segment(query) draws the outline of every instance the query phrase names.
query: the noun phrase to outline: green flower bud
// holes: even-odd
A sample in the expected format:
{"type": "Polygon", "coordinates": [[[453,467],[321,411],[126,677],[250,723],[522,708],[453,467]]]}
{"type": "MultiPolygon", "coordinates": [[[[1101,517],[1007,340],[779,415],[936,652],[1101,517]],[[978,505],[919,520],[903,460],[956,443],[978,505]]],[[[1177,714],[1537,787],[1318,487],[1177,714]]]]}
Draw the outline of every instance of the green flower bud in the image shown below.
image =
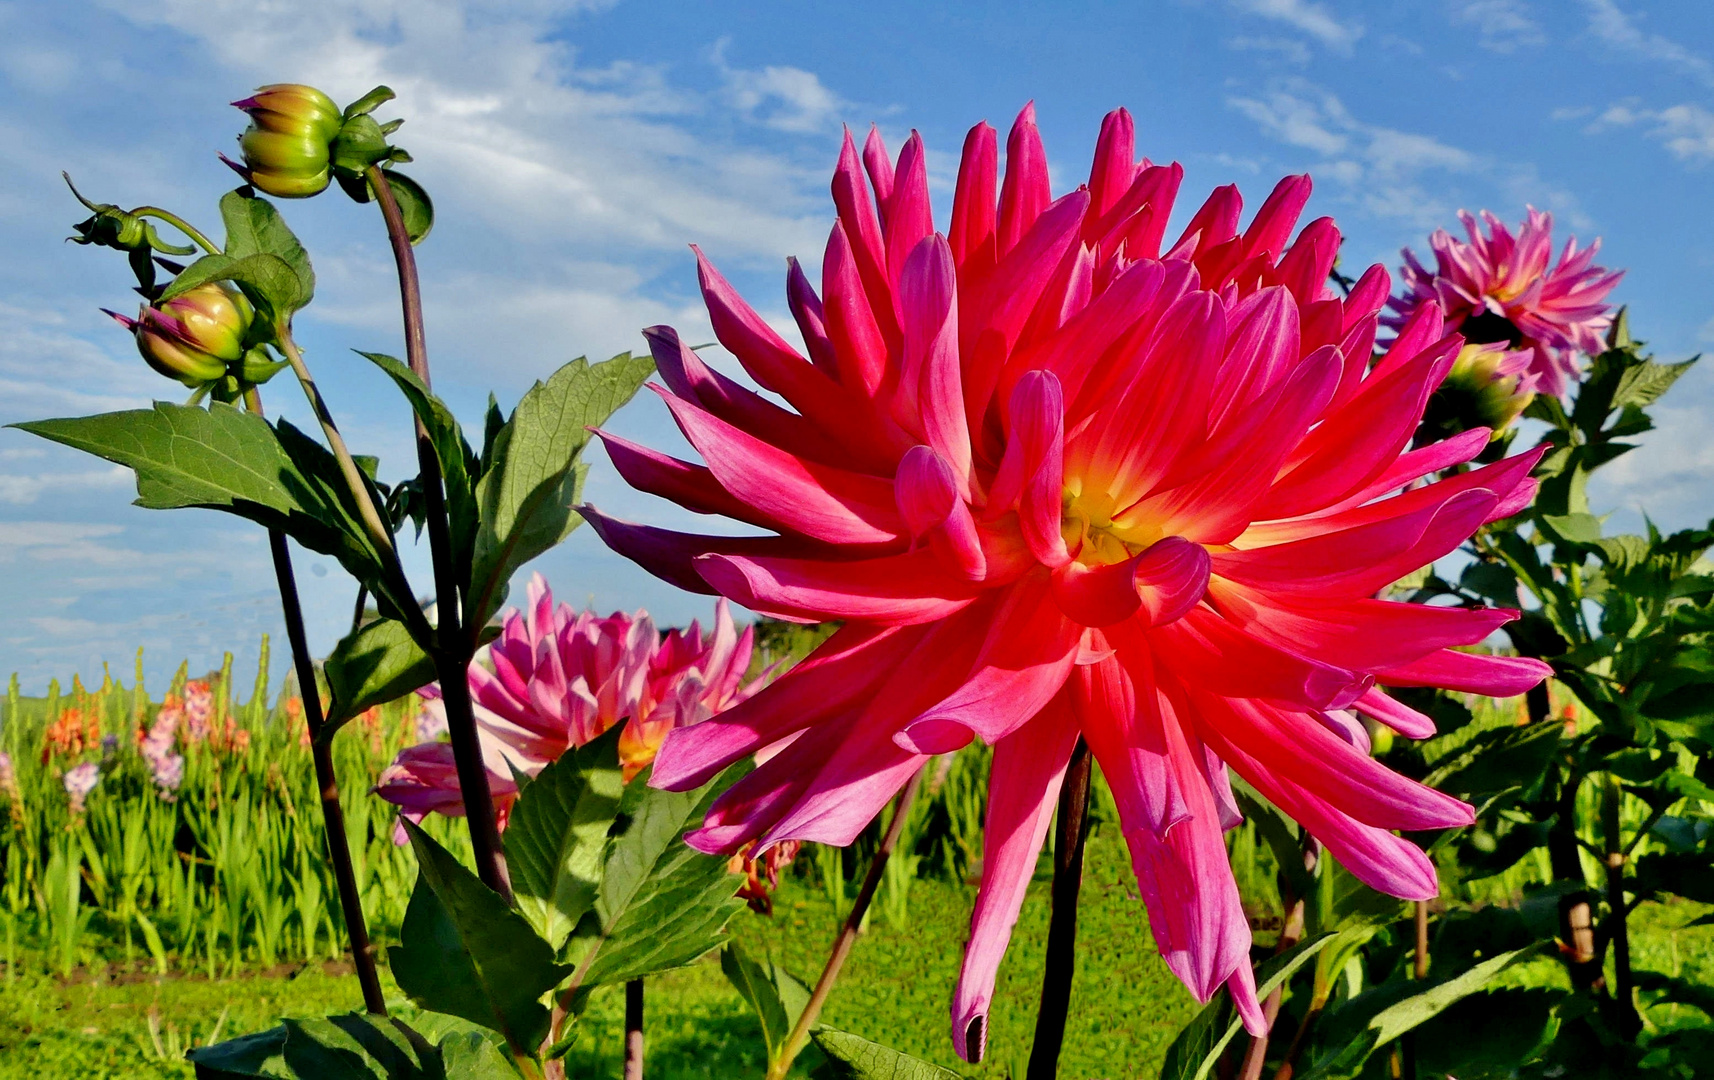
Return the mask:
{"type": "Polygon", "coordinates": [[[246,181],[265,193],[284,198],[298,198],[316,195],[327,187],[331,178],[332,145],[339,135],[345,118],[333,101],[320,91],[300,84],[274,84],[260,88],[252,97],[232,103],[249,114],[252,122],[239,139],[244,165],[228,162],[246,181]]]}
{"type": "Polygon", "coordinates": [[[244,341],[254,316],[253,308],[240,291],[226,283],[207,283],[157,306],[145,306],[134,320],[110,311],[109,315],[134,332],[140,354],[153,369],[194,389],[227,376],[229,365],[239,364],[247,356],[244,341]]]}
{"type": "Polygon", "coordinates": [[[1502,439],[1518,416],[1526,409],[1535,396],[1538,376],[1529,373],[1530,352],[1508,350],[1502,344],[1465,344],[1443,382],[1432,397],[1424,417],[1418,442],[1446,437],[1482,426],[1491,430],[1490,441],[1502,439]]]}

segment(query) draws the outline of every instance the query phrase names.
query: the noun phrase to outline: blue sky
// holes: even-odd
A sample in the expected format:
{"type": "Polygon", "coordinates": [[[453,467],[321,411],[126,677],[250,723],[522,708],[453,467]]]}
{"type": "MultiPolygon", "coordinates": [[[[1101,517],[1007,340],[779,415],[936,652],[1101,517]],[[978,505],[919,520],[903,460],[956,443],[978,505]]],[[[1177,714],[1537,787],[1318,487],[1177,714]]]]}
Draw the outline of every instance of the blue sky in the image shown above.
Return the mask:
{"type": "MultiPolygon", "coordinates": [[[[225,104],[265,81],[310,81],[344,102],[385,81],[401,95],[382,115],[408,118],[398,137],[440,208],[436,233],[421,250],[436,387],[472,423],[490,387],[507,403],[568,358],[642,348],[639,327],[672,321],[693,340],[709,340],[686,243],[698,242],[767,315],[783,317],[783,258],[798,254],[814,274],[832,214],[825,187],[843,124],[878,124],[894,148],[913,126],[924,135],[943,219],[962,133],[983,118],[1004,129],[1025,101],[1035,100],[1059,191],[1082,179],[1102,113],[1122,103],[1136,114],[1141,153],[1186,165],[1182,219],[1214,184],[1237,181],[1254,207],[1281,174],[1308,170],[1317,182],[1310,212],[1339,218],[1348,268],[1387,261],[1466,207],[1520,219],[1526,202],[1554,211],[1558,231],[1605,238],[1602,262],[1630,271],[1617,294],[1662,357],[1677,359],[1714,344],[1714,17],[1705,0],[1436,0],[1406,5],[1327,0],[1169,0],[1117,3],[644,4],[627,2],[382,0],[39,2],[0,5],[0,423],[137,406],[177,389],[148,371],[98,307],[128,307],[128,273],[118,257],[62,243],[80,213],[57,177],[63,167],[98,201],[164,205],[212,227],[216,198],[234,182],[213,154],[230,148],[244,118],[225,104]]],[[[204,671],[228,648],[251,664],[260,633],[279,630],[265,545],[258,529],[212,513],[137,510],[126,473],[15,431],[0,431],[0,675],[19,670],[28,692],[107,662],[126,674],[139,644],[157,686],[183,658],[204,671]]],[[[298,331],[349,440],[396,480],[411,457],[407,415],[377,374],[348,349],[401,350],[389,259],[376,212],[333,195],[283,207],[313,254],[321,286],[298,331]]],[[[1672,527],[1707,519],[1714,468],[1714,370],[1692,374],[1659,410],[1663,429],[1610,471],[1595,499],[1633,522],[1640,507],[1672,527]]],[[[583,529],[538,564],[562,598],[608,609],[646,605],[667,623],[706,613],[706,598],[680,596],[613,556],[583,529]]],[[[314,648],[327,649],[348,617],[354,586],[329,559],[299,556],[314,648]]],[[[670,508],[627,492],[597,450],[588,494],[611,512],[664,525],[685,520],[670,508]]],[[[678,444],[659,402],[642,399],[615,419],[616,430],[664,447],[678,444]]],[[[294,386],[270,386],[270,409],[308,424],[294,386]]]]}

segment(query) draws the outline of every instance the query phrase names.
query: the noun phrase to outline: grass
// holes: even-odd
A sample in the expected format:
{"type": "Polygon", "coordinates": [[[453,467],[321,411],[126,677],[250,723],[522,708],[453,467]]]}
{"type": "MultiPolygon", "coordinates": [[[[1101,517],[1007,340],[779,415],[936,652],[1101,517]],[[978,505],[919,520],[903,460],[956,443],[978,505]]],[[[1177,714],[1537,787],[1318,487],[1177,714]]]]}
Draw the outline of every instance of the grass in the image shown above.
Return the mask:
{"type": "MultiPolygon", "coordinates": [[[[270,1026],[280,1015],[308,1015],[354,1007],[360,998],[354,979],[314,966],[289,976],[152,981],[24,976],[0,989],[0,1080],[29,1080],[74,1073],[148,1078],[192,1075],[178,1056],[184,1046],[207,1041],[224,1014],[223,1038],[270,1026]],[[156,1012],[162,1058],[150,1033],[150,1009],[156,1012]]],[[[890,928],[878,914],[857,947],[823,1017],[823,1021],[976,1077],[1021,1077],[1030,1044],[1048,914],[1045,880],[1033,885],[1001,973],[993,1008],[989,1060],[980,1066],[961,1065],[951,1054],[946,1007],[957,973],[973,888],[923,879],[912,886],[907,926],[890,928]]],[[[1091,839],[1080,917],[1079,962],[1061,1075],[1067,1078],[1152,1078],[1172,1037],[1197,1007],[1157,957],[1118,837],[1099,833],[1091,839]]],[[[647,1001],[648,1075],[652,1080],[760,1076],[763,1064],[758,1024],[712,960],[649,980],[647,1001]]],[[[833,910],[823,893],[794,878],[782,886],[772,920],[741,913],[733,935],[755,954],[767,954],[809,982],[816,976],[835,929],[833,910]]],[[[1714,985],[1714,926],[1685,928],[1702,905],[1645,904],[1633,919],[1637,966],[1714,985]]],[[[568,1063],[572,1077],[616,1077],[619,1071],[623,999],[616,988],[596,993],[568,1063]]],[[[1671,1027],[1677,1005],[1651,1009],[1651,1020],[1671,1027]]]]}

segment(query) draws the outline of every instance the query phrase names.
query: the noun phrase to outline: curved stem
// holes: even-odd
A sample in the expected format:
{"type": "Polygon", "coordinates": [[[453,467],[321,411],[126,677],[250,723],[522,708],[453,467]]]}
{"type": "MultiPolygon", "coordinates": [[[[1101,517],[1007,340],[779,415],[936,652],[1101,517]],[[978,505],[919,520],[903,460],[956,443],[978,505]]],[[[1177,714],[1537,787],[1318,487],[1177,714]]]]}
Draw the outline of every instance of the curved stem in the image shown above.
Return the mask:
{"type": "Polygon", "coordinates": [[[1052,902],[1045,968],[1034,1039],[1027,1071],[1028,1080],[1052,1080],[1056,1075],[1067,1020],[1075,967],[1077,908],[1081,883],[1092,760],[1085,742],[1080,735],[1067,766],[1059,798],[1055,836],[1052,902]]]}
{"type": "Polygon", "coordinates": [[[924,770],[919,769],[908,782],[896,801],[893,815],[856,898],[806,1006],[786,1039],[779,1059],[769,1066],[766,1080],[783,1080],[808,1041],[809,1033],[831,992],[839,973],[853,946],[866,913],[878,888],[884,869],[899,841],[913,802],[922,784],[924,770]]]}
{"type": "MultiPolygon", "coordinates": [[[[438,622],[432,654],[436,665],[478,875],[484,883],[510,901],[511,895],[490,789],[469,694],[467,670],[474,652],[476,628],[462,629],[461,597],[465,589],[452,550],[450,525],[438,458],[425,426],[418,417],[415,427],[426,522],[435,576],[438,622]]],[[[412,245],[397,202],[381,168],[371,165],[366,175],[383,215],[397,267],[408,365],[426,388],[431,385],[419,279],[412,245]]]]}
{"type": "Polygon", "coordinates": [[[153,217],[171,224],[204,250],[207,254],[217,254],[221,251],[201,232],[176,215],[163,209],[151,206],[141,206],[130,211],[136,217],[153,217]]]}
{"type": "MultiPolygon", "coordinates": [[[[334,870],[341,908],[349,939],[355,969],[368,1013],[385,1016],[387,1011],[376,964],[375,951],[369,939],[353,866],[330,746],[320,739],[324,718],[313,660],[308,647],[302,612],[286,537],[278,529],[268,529],[269,542],[291,651],[310,739],[311,750],[330,857],[334,870]]],[[[258,417],[263,415],[260,393],[253,387],[245,393],[245,405],[258,417]]]]}
{"type": "Polygon", "coordinates": [[[279,343],[298,380],[338,462],[342,474],[352,494],[369,538],[383,556],[397,559],[392,536],[376,508],[365,479],[352,457],[303,359],[302,354],[288,327],[280,327],[278,333],[279,343]]]}

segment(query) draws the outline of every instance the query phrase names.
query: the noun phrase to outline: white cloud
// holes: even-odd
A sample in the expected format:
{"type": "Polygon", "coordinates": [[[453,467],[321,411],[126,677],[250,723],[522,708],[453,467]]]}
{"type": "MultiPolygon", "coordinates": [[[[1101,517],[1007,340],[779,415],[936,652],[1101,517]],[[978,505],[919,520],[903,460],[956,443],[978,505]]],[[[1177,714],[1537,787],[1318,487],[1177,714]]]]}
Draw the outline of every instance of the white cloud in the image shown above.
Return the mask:
{"type": "Polygon", "coordinates": [[[1589,32],[1612,47],[1640,58],[1657,62],[1673,67],[1710,85],[1714,85],[1714,63],[1669,37],[1643,31],[1619,5],[1617,0],[1582,0],[1589,13],[1589,32]]]}
{"type": "Polygon", "coordinates": [[[816,74],[796,67],[771,65],[755,70],[730,67],[725,59],[731,39],[721,39],[712,51],[713,60],[723,79],[727,101],[746,116],[777,130],[806,134],[828,130],[848,103],[822,83],[816,74]]]}
{"type": "Polygon", "coordinates": [[[50,472],[32,475],[16,473],[0,472],[0,503],[19,505],[35,503],[43,493],[62,495],[74,489],[103,488],[127,488],[130,484],[132,475],[128,469],[115,465],[104,469],[76,472],[50,472]]]}
{"type": "Polygon", "coordinates": [[[1633,100],[1610,105],[1584,129],[1591,134],[1614,128],[1645,127],[1648,136],[1657,140],[1671,153],[1681,160],[1696,162],[1714,160],[1714,113],[1695,103],[1684,103],[1657,110],[1645,108],[1633,100]]]}
{"type": "Polygon", "coordinates": [[[1236,37],[1227,42],[1228,46],[1238,51],[1252,52],[1277,55],[1283,61],[1300,66],[1309,64],[1311,57],[1310,49],[1301,41],[1289,38],[1263,37],[1236,37]]]}
{"type": "Polygon", "coordinates": [[[1547,39],[1524,0],[1454,0],[1452,13],[1455,23],[1474,26],[1478,32],[1478,44],[1485,49],[1500,53],[1511,53],[1520,47],[1542,45],[1547,39]]]}
{"type": "Polygon", "coordinates": [[[1232,0],[1236,7],[1247,13],[1282,23],[1309,35],[1328,47],[1342,53],[1349,53],[1355,43],[1365,32],[1359,23],[1343,21],[1331,11],[1327,5],[1309,0],[1232,0]]]}

